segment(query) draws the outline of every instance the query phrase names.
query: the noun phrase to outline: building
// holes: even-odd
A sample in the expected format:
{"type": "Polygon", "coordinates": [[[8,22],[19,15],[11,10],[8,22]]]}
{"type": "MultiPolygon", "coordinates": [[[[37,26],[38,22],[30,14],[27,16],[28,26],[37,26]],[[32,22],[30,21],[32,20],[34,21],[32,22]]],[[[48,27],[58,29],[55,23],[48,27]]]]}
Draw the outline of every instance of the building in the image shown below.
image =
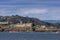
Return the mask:
{"type": "Polygon", "coordinates": [[[45,25],[41,25],[41,26],[43,29],[47,27],[45,25]]]}
{"type": "Polygon", "coordinates": [[[19,24],[14,24],[13,26],[13,30],[18,31],[28,31],[28,32],[32,31],[32,23],[25,23],[21,24],[17,23],[19,24]]]}
{"type": "Polygon", "coordinates": [[[9,24],[9,22],[0,22],[0,24],[4,24],[2,25],[6,24],[9,24]]]}

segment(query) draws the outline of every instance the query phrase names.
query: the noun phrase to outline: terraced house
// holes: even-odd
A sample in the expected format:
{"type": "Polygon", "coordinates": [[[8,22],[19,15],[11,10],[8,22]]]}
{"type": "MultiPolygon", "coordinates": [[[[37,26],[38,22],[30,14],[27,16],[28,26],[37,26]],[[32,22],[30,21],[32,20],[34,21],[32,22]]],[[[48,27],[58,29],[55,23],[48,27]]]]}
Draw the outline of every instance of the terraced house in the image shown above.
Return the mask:
{"type": "Polygon", "coordinates": [[[14,28],[11,29],[11,31],[16,31],[25,32],[23,31],[27,32],[31,32],[32,30],[32,23],[24,23],[22,24],[18,23],[10,26],[14,28]]]}

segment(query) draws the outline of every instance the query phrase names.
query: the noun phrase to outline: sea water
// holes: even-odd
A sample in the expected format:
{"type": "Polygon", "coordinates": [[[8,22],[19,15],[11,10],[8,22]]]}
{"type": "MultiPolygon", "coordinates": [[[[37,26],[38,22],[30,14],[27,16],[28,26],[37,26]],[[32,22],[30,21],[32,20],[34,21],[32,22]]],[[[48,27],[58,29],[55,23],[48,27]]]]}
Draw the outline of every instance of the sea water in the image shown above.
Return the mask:
{"type": "Polygon", "coordinates": [[[0,32],[0,40],[60,40],[60,33],[50,32],[10,32],[12,33],[6,32],[0,32]]]}

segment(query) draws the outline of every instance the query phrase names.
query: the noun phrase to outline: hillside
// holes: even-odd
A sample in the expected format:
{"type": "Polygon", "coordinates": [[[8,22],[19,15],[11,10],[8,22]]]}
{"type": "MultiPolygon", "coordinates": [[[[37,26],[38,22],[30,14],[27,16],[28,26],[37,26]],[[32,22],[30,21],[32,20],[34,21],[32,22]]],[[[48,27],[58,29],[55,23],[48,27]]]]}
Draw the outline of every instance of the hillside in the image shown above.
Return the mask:
{"type": "Polygon", "coordinates": [[[22,20],[22,23],[33,23],[35,25],[44,25],[51,26],[53,24],[46,22],[45,22],[36,18],[25,17],[17,15],[14,15],[10,16],[0,16],[0,22],[9,21],[7,22],[12,22],[13,24],[20,23],[22,20]]]}
{"type": "MultiPolygon", "coordinates": [[[[8,22],[8,24],[7,25],[4,24],[3,26],[2,24],[0,25],[0,30],[2,33],[3,31],[21,31],[22,30],[22,31],[27,31],[29,29],[30,31],[45,31],[47,27],[48,29],[52,29],[53,28],[54,29],[60,28],[60,23],[49,23],[49,22],[45,22],[45,21],[43,21],[36,18],[31,18],[31,17],[23,17],[23,16],[19,16],[19,15],[12,15],[12,16],[0,16],[0,24],[2,22],[4,23],[4,22],[8,22]],[[32,23],[32,25],[30,25],[29,27],[26,26],[26,23],[27,23],[27,26],[29,23],[32,23]],[[21,25],[23,25],[23,27],[21,27],[21,25]],[[20,25],[20,26],[17,26],[17,25],[20,25]],[[20,24],[21,22],[22,24],[20,24]],[[43,27],[45,27],[44,29],[43,27]],[[23,24],[25,24],[23,25],[23,24]],[[51,27],[53,27],[51,28],[51,27]],[[25,29],[27,29],[25,30],[25,29]],[[25,26],[24,25],[25,25],[25,26]],[[26,28],[25,28],[26,27],[26,28]],[[43,29],[43,30],[42,30],[43,29]]],[[[52,30],[53,31],[53,30],[52,30]]]]}
{"type": "Polygon", "coordinates": [[[44,25],[48,27],[52,26],[60,28],[60,23],[58,21],[57,23],[53,21],[53,23],[51,19],[51,21],[47,20],[40,20],[37,18],[25,17],[17,15],[13,15],[11,16],[0,16],[0,22],[7,22],[7,21],[11,23],[12,24],[16,24],[21,22],[24,23],[33,23],[35,25],[44,25]]]}
{"type": "Polygon", "coordinates": [[[43,20],[43,21],[51,23],[60,23],[60,20],[43,20]]]}
{"type": "Polygon", "coordinates": [[[52,23],[55,27],[60,28],[60,20],[42,20],[45,22],[52,23]]]}

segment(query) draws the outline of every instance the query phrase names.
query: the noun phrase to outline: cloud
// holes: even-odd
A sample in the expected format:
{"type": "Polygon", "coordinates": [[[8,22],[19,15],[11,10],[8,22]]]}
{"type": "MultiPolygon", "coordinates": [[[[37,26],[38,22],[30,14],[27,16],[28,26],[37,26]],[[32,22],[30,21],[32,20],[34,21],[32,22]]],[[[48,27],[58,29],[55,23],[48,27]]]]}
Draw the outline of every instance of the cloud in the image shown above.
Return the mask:
{"type": "Polygon", "coordinates": [[[14,15],[16,12],[16,8],[0,8],[0,15],[6,16],[7,15],[14,15]]]}
{"type": "Polygon", "coordinates": [[[24,15],[31,15],[29,14],[33,15],[44,14],[48,12],[48,11],[49,10],[45,9],[40,8],[42,9],[38,8],[22,8],[18,7],[20,8],[16,7],[2,7],[4,8],[0,8],[0,15],[17,15],[15,14],[20,15],[26,16],[24,15]]]}
{"type": "Polygon", "coordinates": [[[52,15],[46,17],[46,16],[39,17],[41,18],[39,19],[46,20],[60,20],[60,16],[56,15],[58,16],[53,15],[55,16],[50,16],[52,15]]]}
{"type": "Polygon", "coordinates": [[[37,14],[38,18],[40,19],[45,20],[60,20],[60,8],[56,8],[58,7],[54,8],[50,8],[48,9],[48,13],[40,15],[38,16],[37,14]]]}
{"type": "Polygon", "coordinates": [[[51,9],[45,8],[29,8],[31,7],[27,8],[25,6],[25,8],[10,6],[12,7],[7,6],[9,7],[3,7],[1,8],[0,6],[0,15],[5,15],[3,16],[8,15],[17,15],[26,16],[38,18],[42,20],[60,20],[60,8],[49,8],[51,9]]]}
{"type": "Polygon", "coordinates": [[[21,13],[30,14],[44,14],[48,12],[48,10],[47,9],[43,9],[33,8],[30,8],[26,9],[21,9],[21,13]]]}

